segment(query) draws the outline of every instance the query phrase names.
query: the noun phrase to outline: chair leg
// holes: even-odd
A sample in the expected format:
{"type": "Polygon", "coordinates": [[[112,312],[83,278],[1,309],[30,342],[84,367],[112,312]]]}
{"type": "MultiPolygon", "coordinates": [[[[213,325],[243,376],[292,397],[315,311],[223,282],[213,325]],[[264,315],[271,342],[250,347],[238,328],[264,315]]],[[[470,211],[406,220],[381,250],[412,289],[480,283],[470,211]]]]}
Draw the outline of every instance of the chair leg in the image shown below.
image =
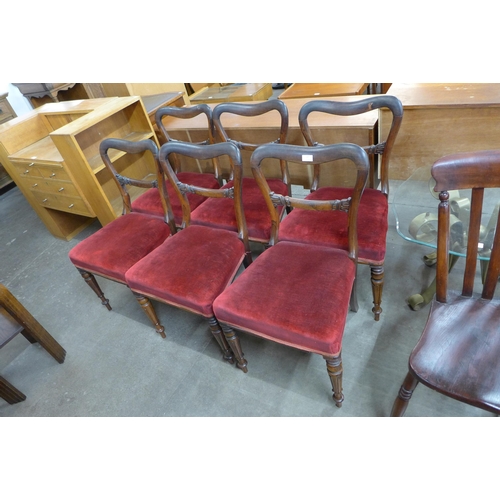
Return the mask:
{"type": "Polygon", "coordinates": [[[344,399],[343,391],[342,386],[342,376],[343,372],[342,365],[341,355],[339,352],[339,356],[333,357],[323,356],[326,362],[328,374],[330,378],[332,386],[333,394],[333,398],[335,402],[336,406],[340,408],[344,399]]]}
{"type": "Polygon", "coordinates": [[[233,364],[234,362],[234,356],[224,335],[222,331],[221,327],[216,318],[213,316],[207,319],[210,327],[211,332],[218,344],[223,354],[223,359],[233,364]]]}
{"type": "Polygon", "coordinates": [[[162,338],[166,338],[165,329],[160,323],[153,306],[150,300],[146,297],[140,294],[133,292],[137,300],[141,306],[143,310],[153,324],[155,328],[157,333],[159,333],[162,338]]]}
{"type": "Polygon", "coordinates": [[[399,391],[397,398],[395,399],[391,413],[391,417],[402,417],[406,410],[413,392],[417,385],[418,381],[414,375],[409,371],[399,391]]]}
{"type": "Polygon", "coordinates": [[[357,312],[359,308],[357,297],[357,276],[353,282],[353,286],[351,291],[350,302],[350,310],[353,312],[357,312]]]}
{"type": "Polygon", "coordinates": [[[109,304],[109,300],[105,297],[93,274],[89,272],[82,269],[77,268],[81,275],[85,281],[96,294],[100,298],[101,302],[108,310],[112,309],[109,304]]]}
{"type": "Polygon", "coordinates": [[[7,381],[7,380],[0,376],[0,398],[4,399],[8,404],[14,404],[25,400],[26,396],[20,391],[7,381]]]}
{"type": "Polygon", "coordinates": [[[373,314],[374,312],[375,321],[379,320],[382,310],[381,306],[382,296],[384,281],[384,270],[383,266],[371,266],[371,278],[373,298],[374,307],[372,309],[373,314]]]}
{"type": "Polygon", "coordinates": [[[241,369],[244,373],[248,372],[247,366],[247,362],[242,351],[239,338],[236,335],[232,328],[227,325],[220,323],[225,336],[233,352],[236,359],[236,366],[241,369]]]}

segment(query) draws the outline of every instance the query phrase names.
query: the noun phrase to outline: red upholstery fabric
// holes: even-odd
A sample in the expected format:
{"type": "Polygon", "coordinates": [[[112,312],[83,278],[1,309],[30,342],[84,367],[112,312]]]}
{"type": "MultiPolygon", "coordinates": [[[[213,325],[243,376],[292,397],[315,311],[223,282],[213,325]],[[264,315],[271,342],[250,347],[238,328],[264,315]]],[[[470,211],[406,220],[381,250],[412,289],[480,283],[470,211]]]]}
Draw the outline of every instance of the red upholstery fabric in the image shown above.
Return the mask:
{"type": "Polygon", "coordinates": [[[219,321],[273,340],[302,349],[326,355],[335,355],[340,352],[344,328],[349,307],[351,291],[355,275],[355,266],[344,251],[325,247],[288,242],[280,242],[259,256],[214,302],[214,312],[219,321]]]}
{"type": "Polygon", "coordinates": [[[69,253],[70,260],[76,267],[125,283],[125,274],[128,269],[165,241],[170,234],[169,226],[158,218],[142,214],[131,213],[123,215],[97,231],[74,247],[69,253]]]}
{"type": "MultiPolygon", "coordinates": [[[[160,198],[160,194],[158,188],[153,188],[148,190],[132,203],[132,210],[139,213],[144,213],[154,215],[163,218],[164,213],[160,198]]],[[[203,174],[192,172],[180,172],[177,176],[180,182],[187,184],[195,185],[199,187],[215,189],[219,189],[219,183],[212,174],[203,174]]],[[[176,225],[180,226],[182,222],[182,212],[180,200],[171,184],[167,181],[167,192],[171,203],[176,225]]],[[[208,199],[195,194],[188,194],[187,197],[192,211],[193,210],[208,199]]]]}
{"type": "Polygon", "coordinates": [[[200,226],[189,226],[164,242],[161,246],[139,262],[126,273],[126,280],[131,289],[146,296],[178,306],[208,317],[213,315],[212,302],[231,282],[240,266],[245,254],[244,246],[236,233],[200,226]]]}
{"type": "MultiPolygon", "coordinates": [[[[344,249],[348,249],[348,241],[347,214],[339,211],[328,212],[294,209],[283,221],[280,226],[279,241],[290,241],[310,243],[344,249]]],[[[358,212],[358,262],[377,265],[383,263],[385,256],[388,225],[388,206],[387,197],[378,190],[366,188],[362,196],[358,212]]],[[[338,187],[334,188],[324,187],[308,195],[306,199],[324,200],[348,198],[352,192],[351,188],[338,187]]]]}
{"type": "MultiPolygon", "coordinates": [[[[264,198],[256,182],[253,178],[244,178],[242,187],[243,197],[243,207],[250,240],[266,242],[270,239],[271,218],[264,198]]],[[[213,198],[208,200],[195,210],[192,214],[192,223],[197,224],[222,228],[227,230],[236,231],[237,229],[233,200],[229,198],[218,199],[213,198]]],[[[267,179],[268,183],[271,190],[278,194],[284,195],[288,195],[287,186],[280,179],[267,179]]],[[[233,181],[229,181],[223,188],[229,188],[233,186],[233,181]]],[[[283,207],[277,207],[280,213],[283,211],[283,207]]]]}

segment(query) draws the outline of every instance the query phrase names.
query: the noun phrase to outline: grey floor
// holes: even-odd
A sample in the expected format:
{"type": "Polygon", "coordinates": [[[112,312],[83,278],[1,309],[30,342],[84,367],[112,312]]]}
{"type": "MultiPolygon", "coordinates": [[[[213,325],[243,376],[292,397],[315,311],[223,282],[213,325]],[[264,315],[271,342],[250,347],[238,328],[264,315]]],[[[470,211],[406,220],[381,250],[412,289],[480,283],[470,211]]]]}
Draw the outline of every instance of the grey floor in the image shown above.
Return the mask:
{"type": "MultiPolygon", "coordinates": [[[[80,276],[67,257],[70,249],[101,226],[96,222],[69,242],[57,239],[50,234],[18,189],[14,188],[0,196],[0,279],[67,351],[66,361],[60,365],[42,349],[18,336],[0,351],[0,374],[26,394],[25,402],[10,405],[0,399],[0,416],[7,417],[185,416],[258,417],[388,417],[399,386],[406,373],[408,355],[418,339],[426,319],[427,310],[411,311],[404,299],[421,290],[432,278],[433,271],[422,263],[425,248],[406,242],[396,233],[392,210],[388,235],[382,317],[378,323],[372,319],[369,267],[360,265],[358,291],[359,311],[348,315],[343,346],[344,388],[345,400],[341,409],[336,408],[331,397],[331,388],[324,361],[320,356],[302,352],[243,333],[239,333],[249,370],[247,375],[223,360],[204,320],[192,314],[158,303],[154,305],[167,331],[167,338],[163,339],[156,333],[126,286],[100,279],[103,290],[114,310],[107,311],[80,276]]],[[[419,385],[407,412],[407,416],[488,416],[492,414],[456,402],[419,385]]]]}

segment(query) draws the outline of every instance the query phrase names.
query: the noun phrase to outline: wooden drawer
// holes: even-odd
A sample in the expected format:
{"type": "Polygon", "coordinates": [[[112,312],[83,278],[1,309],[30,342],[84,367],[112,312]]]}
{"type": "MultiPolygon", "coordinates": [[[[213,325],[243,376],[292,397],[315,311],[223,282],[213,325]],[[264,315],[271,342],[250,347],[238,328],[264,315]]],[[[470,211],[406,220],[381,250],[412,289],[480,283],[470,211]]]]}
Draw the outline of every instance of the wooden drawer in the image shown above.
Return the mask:
{"type": "Polygon", "coordinates": [[[37,167],[41,174],[44,178],[52,180],[56,180],[71,181],[69,175],[66,171],[62,165],[55,165],[37,164],[37,167]]]}
{"type": "Polygon", "coordinates": [[[35,167],[33,162],[28,163],[24,162],[12,161],[12,163],[22,178],[30,178],[43,179],[42,175],[39,170],[35,167]]]}
{"type": "Polygon", "coordinates": [[[46,192],[68,196],[75,197],[80,197],[80,194],[74,184],[68,181],[61,181],[55,180],[43,179],[39,186],[32,186],[32,188],[42,190],[46,192]]]}
{"type": "Polygon", "coordinates": [[[61,194],[57,194],[33,189],[32,193],[39,203],[43,207],[86,216],[89,217],[95,217],[95,215],[87,205],[83,199],[79,197],[65,196],[61,194]]]}
{"type": "Polygon", "coordinates": [[[8,103],[4,100],[0,100],[0,123],[3,123],[12,119],[16,117],[16,116],[12,111],[8,103]]]}

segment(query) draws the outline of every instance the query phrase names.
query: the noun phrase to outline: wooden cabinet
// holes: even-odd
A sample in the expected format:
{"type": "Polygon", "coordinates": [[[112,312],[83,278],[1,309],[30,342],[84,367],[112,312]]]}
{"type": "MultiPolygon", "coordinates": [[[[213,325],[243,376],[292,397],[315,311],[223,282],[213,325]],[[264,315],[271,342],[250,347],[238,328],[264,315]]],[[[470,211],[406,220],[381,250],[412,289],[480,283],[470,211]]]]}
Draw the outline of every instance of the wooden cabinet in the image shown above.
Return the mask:
{"type": "MultiPolygon", "coordinates": [[[[8,93],[0,94],[0,124],[4,123],[15,118],[16,114],[7,99],[8,93]]],[[[0,190],[13,182],[6,170],[0,161],[0,190]]]]}
{"type": "MultiPolygon", "coordinates": [[[[117,98],[90,99],[47,104],[0,127],[0,159],[33,208],[54,236],[69,240],[97,217],[102,225],[106,225],[122,213],[122,201],[114,180],[102,162],[99,152],[99,146],[102,140],[109,137],[133,140],[152,139],[158,144],[154,131],[140,97],[117,98]]],[[[155,175],[155,165],[153,159],[147,154],[132,156],[117,152],[113,160],[119,172],[133,177],[148,178],[155,175]]]]}

